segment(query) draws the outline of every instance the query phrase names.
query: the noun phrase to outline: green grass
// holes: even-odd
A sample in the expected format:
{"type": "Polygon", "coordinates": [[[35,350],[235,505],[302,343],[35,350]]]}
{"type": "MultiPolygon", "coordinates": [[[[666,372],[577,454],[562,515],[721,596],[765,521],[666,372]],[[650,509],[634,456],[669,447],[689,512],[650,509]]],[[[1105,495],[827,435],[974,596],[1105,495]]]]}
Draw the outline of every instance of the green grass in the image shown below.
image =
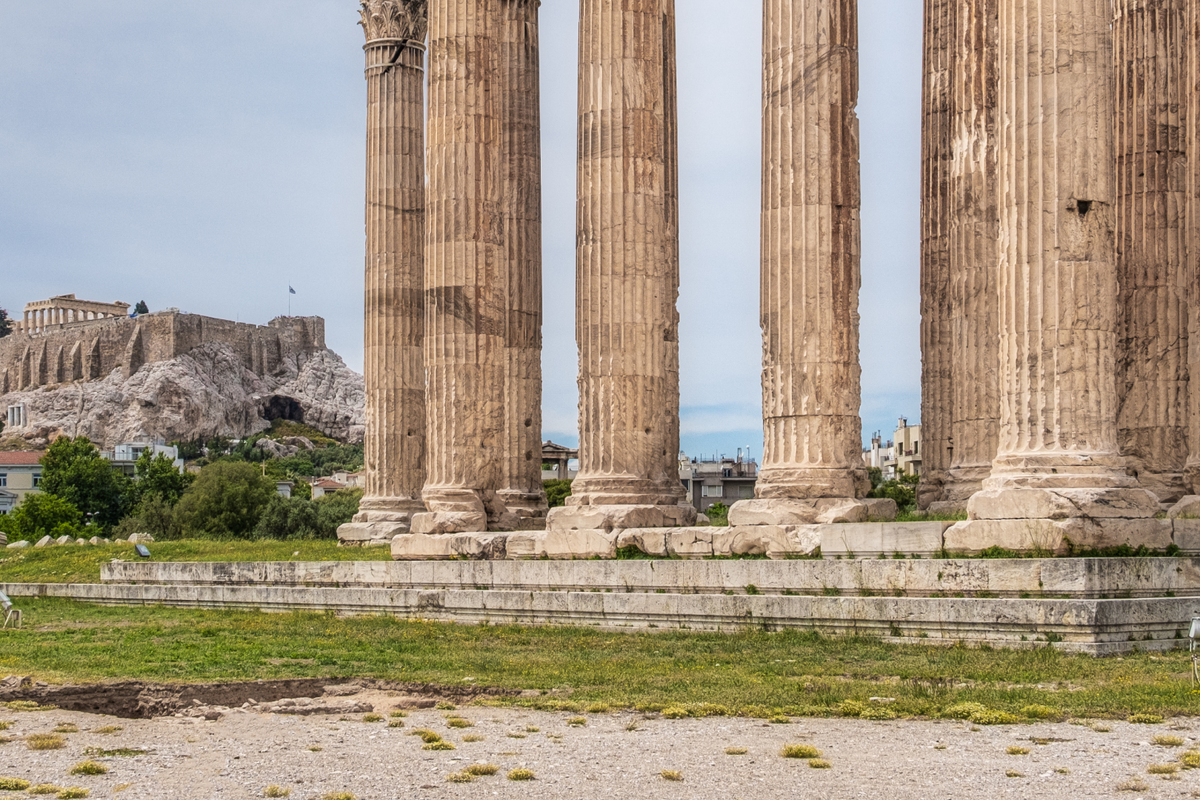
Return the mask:
{"type": "MultiPolygon", "coordinates": [[[[154,561],[167,562],[312,561],[382,561],[391,559],[389,548],[339,548],[335,541],[217,541],[190,540],[177,542],[158,542],[148,545],[154,561]]],[[[47,583],[100,583],[100,567],[115,558],[131,561],[139,560],[130,544],[114,544],[105,546],[87,547],[68,546],[18,550],[0,550],[0,582],[47,583]]]]}
{"type": "MultiPolygon", "coordinates": [[[[594,704],[656,712],[677,708],[700,710],[765,718],[835,716],[848,708],[871,707],[869,697],[884,695],[897,699],[887,706],[901,717],[946,715],[952,706],[969,703],[1029,720],[1022,710],[1041,705],[1063,718],[1126,719],[1134,715],[1200,715],[1200,694],[1191,693],[1187,653],[1126,654],[1121,661],[1072,655],[1048,648],[1018,651],[892,644],[873,638],[825,637],[805,632],[718,634],[684,632],[614,633],[581,628],[477,626],[400,621],[389,617],[342,618],[324,613],[268,614],[155,607],[121,608],[96,606],[66,600],[22,598],[26,627],[5,633],[0,672],[56,682],[134,679],[172,682],[294,678],[363,677],[459,686],[464,675],[474,676],[480,686],[541,690],[544,695],[493,702],[577,714],[594,704]],[[568,700],[550,692],[566,684],[574,689],[568,700]]],[[[967,717],[981,709],[970,705],[954,713],[967,717]]]]}

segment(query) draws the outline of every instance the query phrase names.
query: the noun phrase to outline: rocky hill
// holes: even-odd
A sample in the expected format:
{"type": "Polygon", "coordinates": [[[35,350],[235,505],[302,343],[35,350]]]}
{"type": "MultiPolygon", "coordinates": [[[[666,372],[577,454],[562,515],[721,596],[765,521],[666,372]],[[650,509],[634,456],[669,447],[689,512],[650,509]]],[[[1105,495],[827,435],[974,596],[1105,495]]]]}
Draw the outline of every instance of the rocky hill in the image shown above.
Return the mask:
{"type": "Polygon", "coordinates": [[[207,342],[173,358],[142,364],[127,378],[128,368],[116,368],[98,380],[55,383],[0,395],[0,412],[7,406],[24,405],[28,425],[3,431],[3,438],[19,437],[32,446],[40,446],[60,434],[86,436],[107,449],[121,443],[150,437],[168,440],[207,439],[216,436],[240,438],[268,428],[272,420],[280,418],[303,422],[342,442],[362,442],[364,432],[365,400],[363,377],[348,368],[338,355],[324,347],[285,354],[262,375],[246,367],[246,359],[227,342],[207,342]]]}

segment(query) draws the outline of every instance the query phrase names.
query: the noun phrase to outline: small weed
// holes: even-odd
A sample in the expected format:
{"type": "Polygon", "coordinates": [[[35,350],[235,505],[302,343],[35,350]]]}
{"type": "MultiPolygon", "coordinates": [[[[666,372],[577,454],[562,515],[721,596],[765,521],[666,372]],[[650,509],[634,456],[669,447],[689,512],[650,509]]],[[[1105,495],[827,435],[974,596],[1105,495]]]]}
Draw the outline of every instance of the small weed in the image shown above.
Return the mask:
{"type": "Polygon", "coordinates": [[[664,780],[675,782],[679,782],[683,781],[683,776],[681,772],[672,770],[663,770],[660,774],[664,780]]]}
{"type": "Polygon", "coordinates": [[[1133,724],[1160,724],[1164,721],[1162,717],[1156,714],[1144,713],[1138,713],[1130,716],[1127,721],[1133,724]]]}
{"type": "Polygon", "coordinates": [[[820,758],[817,758],[809,760],[809,767],[813,769],[831,769],[832,765],[829,761],[820,758]]]}
{"type": "Polygon", "coordinates": [[[56,794],[63,790],[62,788],[52,784],[40,784],[32,787],[27,790],[28,794],[35,795],[41,795],[56,794]]]}
{"type": "Polygon", "coordinates": [[[742,747],[730,747],[725,750],[725,754],[732,756],[739,756],[748,754],[748,748],[742,747]]]}
{"type": "Polygon", "coordinates": [[[1054,770],[1055,774],[1067,775],[1071,774],[1070,769],[1065,767],[1059,767],[1054,770]]]}
{"type": "Polygon", "coordinates": [[[465,771],[470,774],[478,777],[491,776],[497,774],[500,768],[493,764],[475,764],[467,767],[465,771]]]}
{"type": "Polygon", "coordinates": [[[1180,765],[1176,763],[1166,763],[1162,764],[1152,764],[1147,769],[1148,774],[1155,775],[1171,775],[1177,773],[1180,769],[1180,765]]]}
{"type": "Polygon", "coordinates": [[[358,800],[356,796],[349,792],[330,792],[322,796],[320,800],[358,800]]]}
{"type": "Polygon", "coordinates": [[[1179,759],[1184,769],[1195,769],[1200,768],[1200,752],[1190,751],[1182,754],[1179,759]]]}
{"type": "Polygon", "coordinates": [[[748,595],[757,595],[761,594],[759,590],[756,585],[752,584],[745,585],[745,593],[748,595]]]}
{"type": "Polygon", "coordinates": [[[90,790],[82,787],[71,787],[63,789],[56,794],[56,798],[60,800],[77,800],[81,798],[86,798],[90,795],[90,790]]]}
{"type": "Polygon", "coordinates": [[[1007,755],[1022,756],[1030,753],[1030,749],[1028,748],[1017,746],[1009,746],[1006,750],[1007,755]]]}
{"type": "Polygon", "coordinates": [[[786,725],[791,723],[791,719],[789,717],[782,715],[777,715],[770,717],[768,721],[772,724],[786,725]]]}
{"type": "Polygon", "coordinates": [[[27,789],[31,786],[31,782],[23,779],[8,777],[0,777],[0,790],[13,791],[23,791],[27,789]]]}
{"type": "Polygon", "coordinates": [[[407,717],[408,713],[404,711],[400,710],[394,710],[388,715],[392,719],[402,719],[407,717]]]}
{"type": "Polygon", "coordinates": [[[611,709],[610,705],[603,703],[594,703],[589,705],[585,709],[586,712],[592,714],[597,714],[608,713],[611,709]]]}
{"type": "Polygon", "coordinates": [[[626,732],[636,732],[640,730],[637,722],[634,721],[629,723],[625,727],[626,732]]]}
{"type": "Polygon", "coordinates": [[[1149,790],[1149,785],[1143,780],[1136,778],[1132,778],[1118,783],[1116,788],[1119,791],[1144,792],[1149,790]]]}
{"type": "Polygon", "coordinates": [[[453,703],[444,701],[436,704],[436,709],[440,711],[450,711],[457,710],[457,706],[453,703]]]}
{"type": "Polygon", "coordinates": [[[318,745],[312,745],[308,747],[308,751],[315,752],[320,752],[324,749],[318,745]]]}
{"type": "Polygon", "coordinates": [[[935,750],[943,751],[947,749],[947,745],[941,744],[933,746],[935,750]]]}
{"type": "Polygon", "coordinates": [[[986,712],[987,708],[980,703],[970,702],[966,702],[953,705],[943,710],[941,716],[952,719],[969,719],[973,714],[986,712]]]}
{"type": "Polygon", "coordinates": [[[1007,770],[1006,773],[1006,777],[1011,778],[1021,778],[1025,777],[1023,774],[1015,770],[1007,770]]]}
{"type": "Polygon", "coordinates": [[[79,732],[78,726],[72,723],[61,723],[53,729],[53,732],[61,734],[70,734],[79,732]]]}
{"type": "Polygon", "coordinates": [[[89,759],[75,765],[69,770],[69,774],[76,775],[85,775],[92,776],[105,774],[109,771],[105,765],[89,759]]]}
{"type": "Polygon", "coordinates": [[[988,710],[974,714],[970,717],[970,721],[978,725],[1006,725],[1017,724],[1020,720],[1016,715],[1003,711],[988,709],[988,710]]]}
{"type": "Polygon", "coordinates": [[[449,727],[459,729],[474,727],[474,723],[464,718],[458,717],[447,719],[446,723],[449,727]]]}
{"type": "Polygon", "coordinates": [[[1108,733],[1112,731],[1111,726],[1106,725],[1101,723],[1094,723],[1088,726],[1092,731],[1099,733],[1108,733]]]}
{"type": "Polygon", "coordinates": [[[65,748],[66,744],[66,740],[62,735],[52,733],[48,734],[30,734],[26,739],[28,749],[38,751],[61,749],[65,748]]]}
{"type": "Polygon", "coordinates": [[[362,721],[365,723],[377,723],[383,721],[383,716],[379,714],[373,713],[368,713],[363,716],[362,721]]]}
{"type": "Polygon", "coordinates": [[[43,706],[34,701],[8,701],[0,704],[4,707],[17,712],[28,712],[47,711],[54,710],[55,707],[50,705],[43,706]]]}
{"type": "Polygon", "coordinates": [[[782,749],[781,754],[782,758],[797,759],[816,759],[822,756],[822,752],[812,745],[804,744],[788,744],[782,749]]]}
{"type": "Polygon", "coordinates": [[[1152,744],[1157,746],[1168,747],[1180,747],[1184,745],[1184,739],[1178,736],[1166,734],[1157,734],[1152,739],[1152,744]]]}
{"type": "Polygon", "coordinates": [[[124,783],[118,785],[113,788],[112,792],[115,794],[126,790],[133,787],[134,783],[124,783]]]}
{"type": "Polygon", "coordinates": [[[474,734],[463,735],[462,740],[465,743],[472,743],[484,741],[485,737],[481,735],[474,734]]]}
{"type": "Polygon", "coordinates": [[[567,724],[571,726],[578,727],[585,726],[587,723],[587,719],[584,717],[574,717],[567,720],[567,724]]]}
{"type": "Polygon", "coordinates": [[[456,749],[455,745],[450,742],[443,740],[439,740],[423,745],[422,749],[429,751],[452,751],[456,749]]]}
{"type": "Polygon", "coordinates": [[[1059,716],[1058,710],[1048,706],[1035,704],[1027,706],[1021,709],[1021,715],[1027,718],[1043,720],[1059,716]]]}
{"type": "Polygon", "coordinates": [[[474,781],[476,777],[464,771],[452,773],[446,777],[446,781],[453,783],[469,783],[474,781]]]}
{"type": "Polygon", "coordinates": [[[517,739],[523,739],[527,738],[527,735],[523,733],[513,732],[509,732],[505,734],[508,738],[517,739]]]}
{"type": "Polygon", "coordinates": [[[278,798],[290,796],[290,789],[273,784],[264,788],[263,792],[263,796],[269,798],[278,798]]]}
{"type": "Polygon", "coordinates": [[[428,744],[443,740],[441,734],[428,729],[416,729],[409,732],[409,735],[418,736],[424,743],[428,744]]]}
{"type": "Polygon", "coordinates": [[[893,709],[880,705],[873,705],[867,707],[859,714],[859,718],[865,720],[884,721],[897,719],[898,714],[893,709]]]}
{"type": "Polygon", "coordinates": [[[4,731],[10,729],[15,723],[15,721],[4,721],[0,720],[0,731],[4,731]]]}
{"type": "Polygon", "coordinates": [[[93,733],[105,735],[109,735],[118,733],[124,730],[123,726],[113,725],[108,725],[93,730],[93,733]]]}
{"type": "Polygon", "coordinates": [[[389,720],[388,727],[394,729],[403,728],[405,724],[403,720],[397,719],[389,720]]]}
{"type": "Polygon", "coordinates": [[[535,779],[535,773],[531,770],[524,768],[517,768],[508,772],[507,777],[509,781],[529,781],[535,779]]]}

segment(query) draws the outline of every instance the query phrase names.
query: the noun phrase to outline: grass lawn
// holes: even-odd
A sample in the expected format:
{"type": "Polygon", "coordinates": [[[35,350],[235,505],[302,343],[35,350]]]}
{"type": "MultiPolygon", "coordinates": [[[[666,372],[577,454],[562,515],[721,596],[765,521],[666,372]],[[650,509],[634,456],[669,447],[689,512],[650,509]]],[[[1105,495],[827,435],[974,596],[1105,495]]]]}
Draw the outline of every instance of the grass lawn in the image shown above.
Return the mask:
{"type": "Polygon", "coordinates": [[[1022,651],[894,645],[867,638],[827,638],[800,632],[725,635],[678,632],[615,633],[576,628],[529,628],[404,622],[384,617],[341,618],[319,613],[269,614],[162,608],[108,608],[55,599],[22,599],[26,628],[0,632],[0,675],[19,674],[56,682],[129,678],[158,681],[207,681],[310,677],[372,677],[395,680],[542,690],[546,695],[500,702],[550,709],[585,711],[604,707],[655,710],[682,704],[694,713],[726,713],[761,717],[851,715],[881,711],[867,699],[882,696],[897,700],[888,707],[902,716],[939,716],[957,703],[974,702],[1024,718],[1126,718],[1135,712],[1167,716],[1200,714],[1200,696],[1189,684],[1190,657],[1184,652],[1102,659],[1067,655],[1051,649],[1022,651]],[[705,702],[722,708],[700,709],[705,702]]]}
{"type": "MultiPolygon", "coordinates": [[[[148,545],[154,561],[169,562],[232,562],[239,561],[262,562],[293,561],[390,561],[390,547],[360,548],[339,548],[336,541],[190,541],[152,543],[148,545]]],[[[37,549],[29,548],[18,550],[0,549],[0,582],[43,583],[100,583],[100,566],[116,558],[131,561],[139,560],[130,543],[95,546],[64,545],[37,549]]]]}

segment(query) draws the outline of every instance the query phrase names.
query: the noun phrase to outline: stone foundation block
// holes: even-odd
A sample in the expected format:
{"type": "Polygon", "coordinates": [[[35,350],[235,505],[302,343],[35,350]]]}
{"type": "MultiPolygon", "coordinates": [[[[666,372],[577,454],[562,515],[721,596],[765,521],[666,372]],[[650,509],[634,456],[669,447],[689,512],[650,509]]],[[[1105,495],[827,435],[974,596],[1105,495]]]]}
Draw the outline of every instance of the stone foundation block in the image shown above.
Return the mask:
{"type": "Polygon", "coordinates": [[[939,501],[931,503],[927,509],[927,513],[942,515],[956,515],[966,513],[968,504],[967,500],[949,500],[945,501],[939,501]]]}
{"type": "Polygon", "coordinates": [[[488,528],[487,521],[487,513],[480,511],[439,511],[437,512],[426,512],[414,515],[411,524],[411,533],[416,534],[435,535],[468,532],[486,532],[488,528]]]}
{"type": "Polygon", "coordinates": [[[711,557],[714,553],[713,542],[713,528],[685,528],[668,530],[666,541],[669,554],[674,557],[697,560],[711,557]]]}
{"type": "Polygon", "coordinates": [[[1200,554],[1200,519],[1180,518],[1172,521],[1172,536],[1174,544],[1186,555],[1200,554]]]}
{"type": "Polygon", "coordinates": [[[1185,519],[1189,518],[1196,519],[1200,519],[1200,496],[1191,495],[1183,498],[1173,505],[1168,512],[1169,519],[1185,519]]]}
{"type": "Polygon", "coordinates": [[[617,547],[621,549],[634,546],[647,555],[662,557],[667,557],[669,554],[667,542],[667,534],[671,529],[655,528],[653,529],[631,529],[623,531],[618,535],[617,547]]]}
{"type": "Polygon", "coordinates": [[[984,490],[973,496],[968,505],[971,519],[986,520],[1026,520],[1035,519],[1062,520],[1074,518],[1113,519],[1152,519],[1160,510],[1157,497],[1142,489],[1012,489],[984,490]]]}
{"type": "Polygon", "coordinates": [[[602,505],[598,506],[573,506],[551,509],[546,526],[546,531],[597,530],[609,531],[642,528],[668,528],[690,526],[697,520],[697,511],[691,505],[602,505]]]}
{"type": "Polygon", "coordinates": [[[917,523],[875,523],[829,526],[821,526],[819,530],[821,552],[824,557],[853,557],[876,558],[881,555],[890,556],[896,553],[927,556],[937,554],[943,548],[943,533],[953,524],[948,522],[921,522],[917,523]]]}
{"type": "Polygon", "coordinates": [[[861,501],[850,499],[795,500],[787,499],[757,499],[739,501],[732,506],[729,513],[730,525],[737,527],[756,525],[781,526],[867,522],[869,514],[868,506],[861,501]]]}
{"type": "Polygon", "coordinates": [[[1164,550],[1172,544],[1173,525],[1170,520],[1137,519],[1075,519],[1065,520],[974,520],[957,523],[946,531],[944,538],[946,551],[974,555],[993,546],[1013,551],[1068,555],[1074,552],[1128,545],[1135,548],[1143,546],[1153,550],[1164,550]]]}
{"type": "Polygon", "coordinates": [[[504,559],[506,554],[506,537],[501,534],[461,534],[439,535],[405,534],[398,535],[391,542],[392,556],[393,560],[413,561],[462,559],[481,560],[504,559]]]}
{"type": "Polygon", "coordinates": [[[379,546],[389,545],[396,536],[409,533],[410,529],[409,523],[397,522],[370,522],[368,523],[347,523],[338,527],[337,534],[340,546],[350,547],[379,546]]]}
{"type": "Polygon", "coordinates": [[[898,515],[898,507],[895,501],[889,498],[868,498],[861,501],[867,507],[869,520],[890,522],[894,521],[898,515]]]}
{"type": "Polygon", "coordinates": [[[543,550],[546,557],[553,560],[586,560],[595,558],[606,559],[615,559],[619,534],[600,530],[579,530],[567,532],[549,531],[539,534],[535,534],[535,538],[541,538],[543,550]]]}

